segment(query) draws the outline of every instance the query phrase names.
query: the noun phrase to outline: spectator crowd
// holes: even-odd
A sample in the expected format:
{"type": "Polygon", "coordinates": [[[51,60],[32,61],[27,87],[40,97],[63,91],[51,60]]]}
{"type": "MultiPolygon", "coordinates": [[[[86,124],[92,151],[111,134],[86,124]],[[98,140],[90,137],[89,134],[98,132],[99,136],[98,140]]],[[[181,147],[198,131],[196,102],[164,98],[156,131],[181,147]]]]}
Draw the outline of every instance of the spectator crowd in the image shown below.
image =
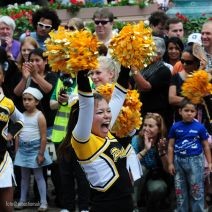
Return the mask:
{"type": "Polygon", "coordinates": [[[198,212],[207,210],[212,203],[211,170],[212,172],[211,150],[212,136],[212,106],[211,93],[204,94],[202,103],[195,104],[189,99],[182,96],[182,85],[194,71],[203,70],[211,76],[212,72],[212,21],[208,21],[203,24],[201,32],[194,32],[186,38],[182,21],[176,18],[168,17],[164,11],[155,11],[149,17],[149,26],[152,30],[152,37],[156,47],[151,63],[141,70],[135,67],[124,67],[111,56],[110,41],[120,32],[113,28],[115,15],[107,8],[99,8],[93,13],[94,33],[100,43],[98,50],[98,68],[94,70],[79,71],[75,77],[63,72],[53,72],[45,55],[46,47],[45,41],[50,37],[49,33],[53,30],[57,31],[59,26],[63,26],[66,31],[86,30],[82,19],[72,18],[66,23],[61,23],[56,11],[44,6],[35,11],[32,18],[33,32],[23,32],[19,40],[15,40],[13,36],[16,26],[14,20],[8,16],[0,16],[0,125],[1,129],[0,144],[0,211],[9,212],[16,210],[21,210],[27,207],[29,189],[34,189],[35,201],[39,202],[38,211],[48,211],[48,201],[47,172],[51,169],[51,179],[54,186],[55,198],[55,203],[62,212],[75,212],[77,207],[80,212],[133,212],[145,210],[151,212],[163,210],[185,212],[198,212]],[[136,129],[127,136],[123,138],[116,136],[112,129],[125,100],[128,89],[136,90],[142,103],[141,111],[142,123],[140,129],[136,129]],[[98,88],[108,83],[116,84],[110,102],[97,92],[98,88]],[[35,177],[32,188],[29,185],[31,174],[35,177]],[[17,205],[5,203],[17,201],[17,205]]]}

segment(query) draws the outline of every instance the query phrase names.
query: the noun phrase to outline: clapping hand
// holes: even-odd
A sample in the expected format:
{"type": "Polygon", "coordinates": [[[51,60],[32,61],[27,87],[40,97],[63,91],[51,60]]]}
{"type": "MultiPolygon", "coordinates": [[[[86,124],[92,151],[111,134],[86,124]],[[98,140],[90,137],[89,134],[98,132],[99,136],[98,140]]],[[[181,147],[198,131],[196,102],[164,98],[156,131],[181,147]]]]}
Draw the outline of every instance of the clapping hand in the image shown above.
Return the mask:
{"type": "Polygon", "coordinates": [[[145,149],[148,151],[152,146],[152,140],[153,139],[149,138],[149,134],[146,130],[144,133],[144,137],[145,149]]]}
{"type": "Polygon", "coordinates": [[[159,154],[160,157],[165,155],[167,153],[168,143],[166,139],[167,138],[161,138],[158,143],[157,146],[159,154]]]}

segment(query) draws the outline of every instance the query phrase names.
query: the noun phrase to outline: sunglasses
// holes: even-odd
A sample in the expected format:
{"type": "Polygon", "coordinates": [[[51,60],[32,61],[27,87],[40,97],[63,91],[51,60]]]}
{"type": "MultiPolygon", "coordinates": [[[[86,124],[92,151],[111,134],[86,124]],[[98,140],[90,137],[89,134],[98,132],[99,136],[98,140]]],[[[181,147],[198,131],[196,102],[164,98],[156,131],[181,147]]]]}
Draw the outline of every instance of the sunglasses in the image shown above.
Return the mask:
{"type": "Polygon", "coordinates": [[[189,65],[191,65],[195,62],[192,60],[186,60],[182,59],[180,60],[182,64],[189,65]]]}
{"type": "Polygon", "coordinates": [[[75,31],[76,30],[74,26],[69,26],[65,25],[64,27],[66,30],[75,31]]]}
{"type": "Polygon", "coordinates": [[[37,23],[37,24],[40,28],[47,29],[51,29],[52,27],[52,25],[44,24],[40,22],[37,23]]]}
{"type": "Polygon", "coordinates": [[[93,22],[97,25],[99,25],[101,22],[101,25],[105,25],[109,22],[111,21],[105,20],[96,20],[93,22]]]}

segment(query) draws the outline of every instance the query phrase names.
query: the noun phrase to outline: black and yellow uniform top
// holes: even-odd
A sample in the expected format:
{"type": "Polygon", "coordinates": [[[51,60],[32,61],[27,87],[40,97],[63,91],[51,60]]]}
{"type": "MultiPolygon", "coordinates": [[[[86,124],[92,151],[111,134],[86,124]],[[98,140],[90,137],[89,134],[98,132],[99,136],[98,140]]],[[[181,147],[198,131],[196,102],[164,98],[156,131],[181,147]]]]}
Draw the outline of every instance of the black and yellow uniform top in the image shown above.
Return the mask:
{"type": "MultiPolygon", "coordinates": [[[[132,185],[126,165],[127,150],[121,145],[113,135],[109,131],[106,137],[100,137],[92,133],[91,133],[94,110],[94,97],[89,85],[89,80],[78,75],[78,83],[79,105],[80,108],[78,120],[72,134],[71,144],[77,156],[79,162],[84,171],[92,189],[92,201],[99,202],[120,199],[126,196],[130,196],[132,192],[132,185]]],[[[121,84],[117,83],[114,90],[109,106],[111,109],[112,116],[111,125],[112,126],[116,119],[124,102],[127,90],[121,84]]]]}
{"type": "Polygon", "coordinates": [[[10,119],[11,118],[14,123],[14,124],[10,130],[9,132],[15,137],[23,127],[23,119],[22,115],[16,108],[12,100],[8,98],[3,95],[0,95],[0,133],[1,131],[0,138],[0,163],[1,163],[4,157],[4,155],[6,151],[7,141],[6,140],[7,131],[6,130],[8,126],[8,123],[10,119]]]}
{"type": "Polygon", "coordinates": [[[72,141],[72,145],[75,150],[78,160],[85,173],[88,180],[92,189],[96,190],[99,194],[94,196],[96,201],[101,200],[106,200],[120,198],[120,195],[117,196],[117,191],[119,191],[122,196],[129,195],[132,191],[132,187],[128,172],[126,168],[126,151],[120,143],[108,132],[108,137],[104,138],[99,137],[93,134],[91,134],[89,141],[85,143],[78,142],[73,136],[72,141]]]}

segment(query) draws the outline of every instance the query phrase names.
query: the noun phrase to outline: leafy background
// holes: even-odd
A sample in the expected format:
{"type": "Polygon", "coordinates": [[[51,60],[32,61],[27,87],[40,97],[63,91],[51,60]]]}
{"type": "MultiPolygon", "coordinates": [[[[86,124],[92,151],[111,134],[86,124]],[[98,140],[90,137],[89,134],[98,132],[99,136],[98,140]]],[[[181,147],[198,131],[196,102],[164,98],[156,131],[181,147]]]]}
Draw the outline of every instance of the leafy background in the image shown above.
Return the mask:
{"type": "MultiPolygon", "coordinates": [[[[16,24],[16,29],[14,34],[14,38],[18,39],[20,35],[28,30],[33,32],[33,28],[31,24],[33,11],[34,12],[41,6],[30,3],[32,2],[27,2],[24,4],[19,4],[9,5],[6,7],[1,7],[0,10],[0,14],[3,15],[7,15],[11,17],[15,20],[16,24]]],[[[212,17],[206,17],[203,13],[201,17],[195,18],[189,18],[182,14],[178,13],[177,12],[176,17],[177,17],[183,21],[186,34],[187,35],[191,34],[193,32],[201,32],[201,28],[203,23],[208,20],[212,20],[212,17]]],[[[99,4],[94,4],[90,2],[88,2],[84,3],[83,0],[70,0],[75,2],[65,5],[63,5],[60,3],[56,1],[50,1],[49,7],[53,8],[54,9],[66,9],[71,13],[76,13],[83,7],[89,7],[104,6],[99,4]]],[[[106,6],[120,6],[129,5],[129,1],[127,0],[120,0],[122,1],[116,0],[118,1],[114,2],[106,6]]],[[[113,27],[119,30],[127,23],[123,22],[120,22],[116,21],[113,27]]],[[[147,7],[150,2],[151,4],[151,1],[147,0],[142,0],[144,1],[139,1],[139,5],[141,8],[146,7],[147,7]]],[[[92,31],[94,31],[94,24],[92,23],[87,23],[86,26],[88,28],[92,31]]],[[[5,0],[0,0],[0,6],[2,2],[5,2],[5,0]]]]}

